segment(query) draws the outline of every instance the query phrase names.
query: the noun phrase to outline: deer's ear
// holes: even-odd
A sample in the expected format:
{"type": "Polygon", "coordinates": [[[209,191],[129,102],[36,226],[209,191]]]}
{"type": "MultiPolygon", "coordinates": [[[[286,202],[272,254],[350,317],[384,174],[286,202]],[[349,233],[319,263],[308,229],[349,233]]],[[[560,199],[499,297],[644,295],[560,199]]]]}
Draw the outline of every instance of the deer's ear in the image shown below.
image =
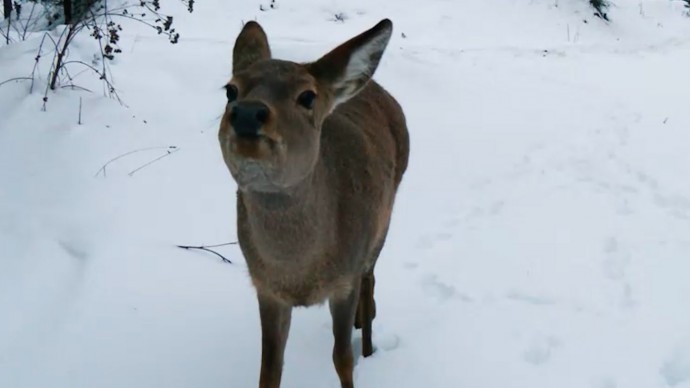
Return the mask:
{"type": "Polygon", "coordinates": [[[309,64],[310,73],[321,83],[330,88],[334,99],[334,106],[347,100],[357,94],[371,78],[377,68],[384,51],[391,37],[393,26],[389,19],[384,19],[370,29],[340,45],[314,63],[309,64]]]}
{"type": "Polygon", "coordinates": [[[263,29],[257,22],[249,21],[244,26],[236,40],[233,51],[233,74],[243,71],[253,64],[260,61],[270,59],[271,55],[270,49],[266,35],[263,29]]]}

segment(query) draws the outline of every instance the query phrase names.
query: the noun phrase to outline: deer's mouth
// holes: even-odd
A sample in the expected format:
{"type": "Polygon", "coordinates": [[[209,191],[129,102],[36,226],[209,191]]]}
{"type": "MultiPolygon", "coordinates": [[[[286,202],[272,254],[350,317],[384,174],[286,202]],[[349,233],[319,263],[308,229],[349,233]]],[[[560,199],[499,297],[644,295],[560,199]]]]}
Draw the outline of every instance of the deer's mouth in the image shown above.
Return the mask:
{"type": "Polygon", "coordinates": [[[275,191],[280,184],[281,170],[280,165],[284,155],[284,147],[282,142],[263,134],[256,136],[240,136],[233,134],[221,140],[225,160],[235,181],[240,189],[244,191],[275,191]]]}
{"type": "Polygon", "coordinates": [[[230,143],[231,152],[241,159],[262,160],[270,161],[275,158],[277,150],[280,148],[280,142],[277,140],[263,134],[258,134],[251,136],[234,136],[230,143]]]}

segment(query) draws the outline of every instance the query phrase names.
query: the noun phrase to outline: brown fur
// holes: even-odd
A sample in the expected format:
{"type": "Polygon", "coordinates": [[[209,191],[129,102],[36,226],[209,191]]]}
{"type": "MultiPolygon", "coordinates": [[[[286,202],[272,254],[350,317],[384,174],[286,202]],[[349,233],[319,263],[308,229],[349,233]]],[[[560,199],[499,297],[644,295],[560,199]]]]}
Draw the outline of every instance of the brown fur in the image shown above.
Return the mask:
{"type": "Polygon", "coordinates": [[[239,99],[229,102],[220,125],[219,139],[226,164],[238,184],[237,206],[239,242],[258,296],[262,323],[262,362],[260,388],[279,388],[284,351],[290,324],[290,312],[293,306],[308,306],[329,300],[335,340],[333,359],[343,387],[352,387],[353,356],[350,341],[353,324],[364,328],[364,356],[372,354],[371,322],[375,313],[373,269],[388,232],[396,192],[407,166],[409,151],[409,140],[404,115],[400,106],[380,85],[369,79],[379,62],[392,28],[390,21],[382,21],[377,26],[345,43],[314,63],[302,64],[271,59],[265,34],[259,25],[253,22],[248,23],[238,37],[235,47],[232,84],[239,90],[239,99]],[[230,122],[231,109],[244,101],[260,101],[268,107],[271,116],[262,126],[260,139],[246,139],[236,135],[230,122]],[[369,74],[361,74],[345,79],[350,58],[366,44],[372,50],[369,74]],[[314,108],[310,111],[294,103],[304,90],[316,91],[317,97],[314,108]],[[334,107],[334,102],[345,101],[334,107]]]}

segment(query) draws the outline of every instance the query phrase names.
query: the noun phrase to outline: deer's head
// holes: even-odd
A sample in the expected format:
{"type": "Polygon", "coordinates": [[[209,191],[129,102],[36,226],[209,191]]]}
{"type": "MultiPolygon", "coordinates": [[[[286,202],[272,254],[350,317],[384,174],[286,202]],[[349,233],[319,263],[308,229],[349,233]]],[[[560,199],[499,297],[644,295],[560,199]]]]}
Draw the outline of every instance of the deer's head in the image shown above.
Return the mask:
{"type": "Polygon", "coordinates": [[[257,22],[247,22],[236,40],[233,53],[233,76],[226,86],[227,104],[221,120],[219,138],[224,159],[241,191],[274,192],[283,191],[297,184],[310,175],[319,158],[321,130],[325,118],[340,104],[355,96],[371,78],[377,67],[392,33],[392,22],[385,18],[372,28],[344,43],[314,62],[308,63],[298,63],[271,58],[271,53],[265,32],[257,22]]]}

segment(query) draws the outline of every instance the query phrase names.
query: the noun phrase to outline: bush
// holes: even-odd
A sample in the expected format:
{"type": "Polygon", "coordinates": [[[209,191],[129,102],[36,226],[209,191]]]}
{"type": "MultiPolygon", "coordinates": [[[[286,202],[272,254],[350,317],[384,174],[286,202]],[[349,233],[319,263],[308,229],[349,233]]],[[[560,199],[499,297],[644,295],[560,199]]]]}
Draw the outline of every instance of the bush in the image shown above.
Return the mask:
{"type": "Polygon", "coordinates": [[[607,1],[605,0],[588,0],[590,1],[590,5],[595,9],[595,11],[594,15],[603,19],[607,21],[609,21],[609,19],[606,13],[607,8],[608,9],[609,5],[607,1]]]}
{"type": "MultiPolygon", "coordinates": [[[[117,20],[126,19],[134,20],[149,26],[159,34],[167,37],[172,44],[178,43],[180,35],[173,26],[173,17],[161,13],[160,0],[138,0],[136,4],[125,5],[111,8],[106,0],[61,0],[53,1],[25,0],[14,4],[14,17],[7,18],[0,27],[8,45],[17,40],[24,40],[38,26],[47,29],[55,25],[64,25],[58,35],[45,32],[37,50],[34,67],[29,77],[20,77],[15,80],[30,80],[32,84],[30,90],[32,91],[37,67],[44,54],[44,45],[48,45],[47,53],[52,54],[51,66],[46,79],[46,87],[43,99],[44,107],[48,99],[48,90],[54,90],[59,87],[75,87],[68,68],[74,66],[84,67],[91,71],[105,84],[108,96],[118,97],[111,79],[108,62],[123,52],[118,45],[123,27],[117,20]],[[97,41],[100,51],[98,60],[91,63],[69,59],[69,48],[74,39],[85,31],[97,41]],[[32,3],[31,11],[28,17],[23,18],[22,4],[32,3]]],[[[194,0],[181,0],[187,7],[189,12],[193,12],[194,0]]]]}

